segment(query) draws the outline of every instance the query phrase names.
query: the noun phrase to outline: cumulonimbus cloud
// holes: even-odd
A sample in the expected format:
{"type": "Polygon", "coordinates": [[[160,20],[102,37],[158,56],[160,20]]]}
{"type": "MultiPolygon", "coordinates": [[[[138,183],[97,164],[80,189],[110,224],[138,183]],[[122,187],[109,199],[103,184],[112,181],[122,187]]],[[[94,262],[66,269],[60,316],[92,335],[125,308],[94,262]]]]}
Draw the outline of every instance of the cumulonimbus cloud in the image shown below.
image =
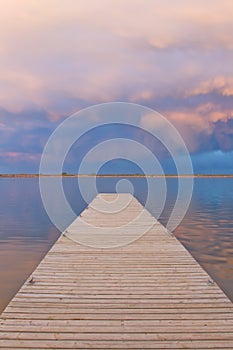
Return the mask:
{"type": "Polygon", "coordinates": [[[59,1],[53,0],[48,1],[10,0],[1,4],[0,19],[1,23],[0,42],[1,65],[0,70],[0,106],[18,118],[20,122],[13,118],[2,121],[6,129],[12,128],[17,132],[31,132],[19,126],[24,119],[19,116],[26,111],[35,111],[31,113],[32,124],[37,124],[36,111],[44,111],[50,125],[82,107],[97,103],[120,100],[140,103],[159,110],[177,126],[192,152],[196,152],[209,147],[221,149],[225,151],[231,149],[231,132],[226,135],[226,128],[231,128],[233,84],[233,46],[232,42],[233,22],[233,3],[227,0],[212,0],[189,2],[182,0],[173,1],[167,0],[124,0],[113,1],[101,0],[59,1]],[[202,143],[201,138],[210,141],[202,143]]]}

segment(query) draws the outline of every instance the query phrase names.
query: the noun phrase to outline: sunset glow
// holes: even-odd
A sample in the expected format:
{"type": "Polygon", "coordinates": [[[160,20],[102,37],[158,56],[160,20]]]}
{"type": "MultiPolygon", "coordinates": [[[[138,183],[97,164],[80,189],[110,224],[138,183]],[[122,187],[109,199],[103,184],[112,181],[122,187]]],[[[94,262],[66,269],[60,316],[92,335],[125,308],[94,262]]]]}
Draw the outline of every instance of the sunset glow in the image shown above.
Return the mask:
{"type": "Polygon", "coordinates": [[[214,173],[233,173],[233,2],[229,0],[199,0],[195,1],[175,0],[117,0],[48,0],[11,0],[7,1],[0,0],[0,131],[1,135],[0,158],[0,173],[25,172],[38,172],[40,155],[49,136],[60,122],[74,112],[97,103],[116,101],[133,102],[155,109],[171,121],[182,135],[193,158],[195,172],[214,173]]]}

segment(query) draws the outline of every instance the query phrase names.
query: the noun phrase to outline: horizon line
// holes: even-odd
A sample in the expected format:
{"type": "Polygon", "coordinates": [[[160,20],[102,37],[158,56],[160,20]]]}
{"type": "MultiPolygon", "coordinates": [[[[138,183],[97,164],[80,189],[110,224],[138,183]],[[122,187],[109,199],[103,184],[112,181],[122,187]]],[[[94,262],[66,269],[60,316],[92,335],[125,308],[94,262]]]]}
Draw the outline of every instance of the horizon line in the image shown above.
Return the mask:
{"type": "Polygon", "coordinates": [[[64,177],[176,177],[174,178],[183,177],[233,177],[233,173],[231,174],[220,173],[220,174],[203,173],[185,174],[146,174],[132,173],[106,174],[102,174],[88,173],[84,174],[76,173],[70,173],[64,172],[60,174],[56,173],[57,174],[50,174],[28,173],[2,173],[1,172],[0,177],[4,178],[17,177],[55,177],[59,176],[64,177]]]}

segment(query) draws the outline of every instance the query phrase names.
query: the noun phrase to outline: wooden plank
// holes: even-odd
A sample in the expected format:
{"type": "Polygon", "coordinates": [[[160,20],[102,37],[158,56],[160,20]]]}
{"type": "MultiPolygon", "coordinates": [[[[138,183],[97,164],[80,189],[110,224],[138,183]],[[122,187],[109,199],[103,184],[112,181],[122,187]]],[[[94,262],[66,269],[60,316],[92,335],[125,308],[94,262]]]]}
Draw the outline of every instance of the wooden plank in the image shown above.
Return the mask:
{"type": "Polygon", "coordinates": [[[105,194],[94,199],[95,210],[90,206],[69,227],[51,249],[33,274],[33,283],[26,282],[7,307],[0,318],[0,348],[9,349],[184,349],[233,349],[233,305],[230,301],[175,237],[169,235],[164,227],[142,207],[134,197],[124,194],[118,196],[122,202],[127,202],[125,209],[112,214],[99,212],[98,209],[108,209],[108,203],[117,209],[116,194],[105,194]],[[94,232],[97,236],[97,248],[82,245],[75,241],[85,241],[85,234],[89,237],[87,242],[91,244],[94,232]],[[117,244],[119,239],[123,242],[137,238],[130,244],[123,246],[117,244]],[[108,249],[101,248],[100,239],[106,239],[108,249]],[[127,223],[138,217],[141,212],[140,218],[130,227],[127,223]],[[140,237],[140,232],[148,228],[148,232],[140,237]]]}

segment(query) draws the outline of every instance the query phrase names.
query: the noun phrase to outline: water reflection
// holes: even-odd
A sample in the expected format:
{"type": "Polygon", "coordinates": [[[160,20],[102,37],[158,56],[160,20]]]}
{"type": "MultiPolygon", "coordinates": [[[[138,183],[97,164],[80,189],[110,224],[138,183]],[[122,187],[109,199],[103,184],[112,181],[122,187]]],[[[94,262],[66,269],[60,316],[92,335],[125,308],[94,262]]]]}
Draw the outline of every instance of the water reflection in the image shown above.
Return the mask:
{"type": "MultiPolygon", "coordinates": [[[[1,200],[0,205],[0,278],[1,282],[0,295],[0,311],[4,308],[25,280],[31,273],[59,235],[58,231],[50,221],[44,209],[41,200],[37,178],[1,178],[0,183],[1,200]]],[[[233,300],[233,222],[232,218],[233,206],[233,179],[205,179],[195,179],[193,198],[188,212],[180,226],[176,229],[175,234],[216,281],[233,300]]],[[[161,179],[149,179],[150,185],[153,189],[153,196],[147,202],[147,194],[148,184],[146,178],[126,178],[132,182],[135,197],[153,214],[157,215],[159,211],[159,203],[162,195],[161,188],[161,179]]],[[[63,178],[64,193],[77,216],[85,208],[87,204],[81,195],[77,184],[77,178],[63,178]]],[[[177,179],[166,179],[167,191],[167,199],[165,207],[160,216],[160,222],[166,224],[176,199],[177,193],[177,179]]],[[[97,178],[97,191],[104,192],[115,192],[118,181],[123,178],[97,178]]],[[[83,179],[89,192],[89,198],[94,198],[95,192],[91,185],[91,179],[83,179]]],[[[53,193],[54,204],[58,203],[53,193]]],[[[121,190],[124,192],[124,182],[121,190]]],[[[50,180],[52,185],[52,177],[50,180]]]]}
{"type": "Polygon", "coordinates": [[[59,232],[54,227],[47,216],[44,210],[41,202],[38,184],[38,179],[31,178],[26,179],[18,178],[2,178],[0,181],[0,191],[1,195],[0,204],[0,277],[1,282],[0,293],[0,311],[4,308],[22,284],[36,267],[51,245],[57,239],[59,232]]]}
{"type": "Polygon", "coordinates": [[[192,202],[188,212],[182,223],[175,232],[176,235],[198,261],[211,275],[226,293],[233,301],[233,220],[232,216],[233,208],[233,179],[229,178],[213,179],[196,179],[195,184],[192,202]]]}

